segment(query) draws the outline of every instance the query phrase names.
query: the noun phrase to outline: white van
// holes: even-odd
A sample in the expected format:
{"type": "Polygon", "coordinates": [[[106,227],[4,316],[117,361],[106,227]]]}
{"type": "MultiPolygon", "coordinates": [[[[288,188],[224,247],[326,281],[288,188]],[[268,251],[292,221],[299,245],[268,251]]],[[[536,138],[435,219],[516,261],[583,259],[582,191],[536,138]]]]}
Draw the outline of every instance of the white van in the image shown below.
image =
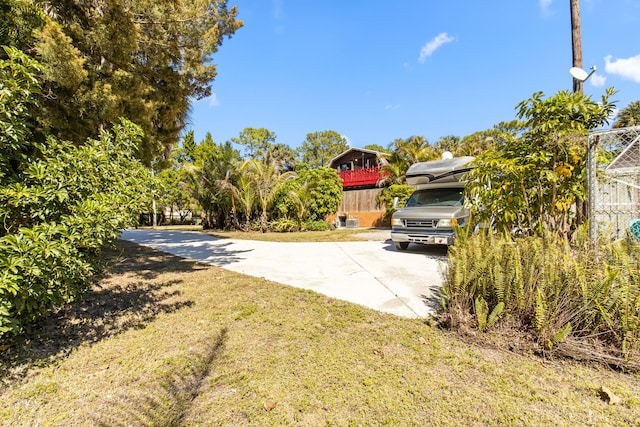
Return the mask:
{"type": "Polygon", "coordinates": [[[406,175],[407,184],[416,188],[403,208],[395,212],[392,217],[391,239],[398,250],[406,250],[410,243],[433,245],[449,245],[453,244],[455,234],[453,229],[454,225],[464,225],[469,218],[469,210],[464,208],[464,201],[463,194],[465,184],[459,180],[463,175],[471,169],[470,163],[475,157],[468,156],[416,163],[409,168],[406,175]]]}

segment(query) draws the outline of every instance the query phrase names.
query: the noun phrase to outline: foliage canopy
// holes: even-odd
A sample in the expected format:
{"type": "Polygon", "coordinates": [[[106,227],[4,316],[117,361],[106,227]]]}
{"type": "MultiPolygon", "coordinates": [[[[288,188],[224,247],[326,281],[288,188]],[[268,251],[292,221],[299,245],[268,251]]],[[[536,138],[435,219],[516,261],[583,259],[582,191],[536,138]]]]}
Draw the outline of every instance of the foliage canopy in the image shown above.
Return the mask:
{"type": "Polygon", "coordinates": [[[640,99],[629,103],[628,105],[618,112],[613,128],[620,128],[625,127],[636,126],[640,125],[640,99]]]}
{"type": "Polygon", "coordinates": [[[137,155],[149,165],[157,158],[167,157],[168,148],[177,142],[179,134],[186,123],[190,100],[210,95],[210,83],[216,75],[216,67],[212,59],[226,37],[230,36],[244,24],[238,19],[236,6],[228,8],[225,0],[204,1],[162,0],[87,2],[63,0],[40,2],[14,0],[3,4],[2,29],[0,43],[15,46],[41,62],[44,70],[42,90],[46,96],[40,97],[40,106],[31,113],[42,129],[80,145],[88,138],[94,138],[123,116],[142,127],[144,134],[137,155]]]}
{"type": "Polygon", "coordinates": [[[103,132],[97,140],[89,139],[80,147],[51,136],[40,142],[34,139],[27,112],[33,105],[33,94],[38,91],[37,77],[40,67],[19,50],[7,48],[8,59],[0,61],[0,130],[0,155],[0,223],[4,224],[0,232],[0,336],[19,331],[58,304],[76,299],[89,287],[89,280],[99,269],[99,256],[102,248],[116,240],[120,229],[135,223],[139,209],[150,193],[152,181],[149,171],[133,156],[142,136],[141,129],[125,119],[113,126],[113,132],[103,132]]]}
{"type": "Polygon", "coordinates": [[[542,93],[537,93],[531,98],[520,103],[518,107],[518,117],[525,120],[522,133],[518,134],[513,129],[498,133],[498,140],[496,146],[479,154],[474,162],[475,167],[467,175],[467,200],[471,203],[472,213],[476,221],[493,224],[499,230],[540,234],[544,228],[566,235],[577,227],[574,204],[586,198],[585,160],[587,132],[606,123],[614,107],[610,99],[614,92],[608,89],[600,104],[581,94],[563,91],[544,100],[542,93]]]}
{"type": "Polygon", "coordinates": [[[337,132],[332,130],[316,132],[307,134],[306,138],[298,149],[301,161],[308,164],[311,168],[318,167],[328,166],[332,159],[349,148],[347,140],[337,132]]]}

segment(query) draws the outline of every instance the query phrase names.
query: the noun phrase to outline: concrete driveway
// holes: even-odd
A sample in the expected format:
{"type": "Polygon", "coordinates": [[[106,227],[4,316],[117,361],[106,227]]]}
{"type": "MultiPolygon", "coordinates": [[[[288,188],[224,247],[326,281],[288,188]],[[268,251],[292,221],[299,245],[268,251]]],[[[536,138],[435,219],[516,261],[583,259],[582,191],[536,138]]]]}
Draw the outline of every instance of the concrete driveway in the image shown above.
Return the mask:
{"type": "Polygon", "coordinates": [[[120,238],[176,255],[237,272],[301,288],[313,290],[328,296],[362,305],[371,308],[405,317],[426,317],[434,313],[440,303],[438,293],[442,283],[442,270],[446,264],[446,249],[412,245],[408,251],[399,252],[395,250],[387,234],[372,234],[374,240],[351,242],[270,242],[246,240],[222,239],[196,232],[161,230],[124,230],[120,238]]]}

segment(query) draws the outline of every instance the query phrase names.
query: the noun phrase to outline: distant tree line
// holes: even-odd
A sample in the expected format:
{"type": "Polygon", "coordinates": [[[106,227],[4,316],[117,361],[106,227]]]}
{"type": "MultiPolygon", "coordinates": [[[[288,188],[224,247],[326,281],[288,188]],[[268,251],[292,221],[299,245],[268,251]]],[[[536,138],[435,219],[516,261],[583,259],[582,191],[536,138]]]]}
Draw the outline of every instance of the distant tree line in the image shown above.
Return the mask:
{"type": "MultiPolygon", "coordinates": [[[[321,210],[326,216],[320,216],[303,204],[303,200],[318,204],[318,194],[308,199],[290,190],[286,181],[294,179],[298,193],[309,188],[313,184],[300,185],[300,171],[326,168],[331,160],[349,148],[347,140],[334,130],[311,132],[297,149],[278,142],[276,133],[264,128],[245,128],[238,136],[222,144],[214,143],[210,133],[197,145],[191,131],[182,138],[182,146],[173,153],[170,167],[161,173],[165,189],[159,201],[163,211],[175,212],[183,222],[186,214],[201,213],[204,227],[287,231],[330,226],[321,224],[328,214],[334,214],[340,202],[339,182],[331,171],[325,171],[326,178],[335,183],[335,188],[327,189],[332,196],[326,198],[327,206],[321,210]],[[246,193],[257,191],[258,180],[250,181],[248,175],[254,178],[256,173],[266,175],[274,187],[266,199],[258,199],[246,193]],[[254,167],[242,165],[250,160],[254,167]],[[236,205],[237,200],[245,201],[240,206],[236,205]],[[203,161],[204,157],[217,160],[203,161]]],[[[451,135],[442,137],[432,145],[423,135],[396,139],[385,146],[366,144],[363,148],[379,151],[386,159],[380,184],[383,188],[377,200],[385,208],[387,217],[395,211],[394,202],[397,197],[402,206],[413,190],[406,185],[406,172],[411,164],[440,158],[446,150],[456,156],[478,156],[478,161],[487,163],[474,171],[490,171],[500,177],[503,173],[494,169],[495,161],[488,162],[489,156],[502,155],[502,150],[512,150],[513,141],[523,144],[532,123],[520,120],[499,123],[492,128],[462,137],[451,135]]],[[[551,190],[556,195],[547,205],[531,203],[536,197],[515,198],[519,204],[516,210],[524,208],[538,209],[537,214],[527,213],[527,224],[522,223],[524,216],[512,211],[515,188],[506,183],[502,184],[509,192],[488,192],[478,187],[468,187],[476,203],[477,218],[483,218],[482,212],[491,212],[491,221],[497,221],[496,212],[510,210],[498,221],[503,227],[528,228],[530,223],[539,228],[542,223],[537,220],[542,214],[560,215],[553,224],[566,230],[575,229],[576,223],[570,219],[574,198],[584,198],[579,182],[584,177],[575,162],[581,161],[579,139],[574,139],[572,148],[560,147],[558,153],[567,148],[573,155],[560,165],[560,157],[555,156],[555,163],[545,166],[541,164],[535,165],[517,160],[523,171],[551,169],[549,177],[561,176],[564,188],[572,194],[559,194],[557,186],[551,190]],[[499,195],[508,193],[508,202],[499,195]]],[[[599,112],[594,111],[593,102],[586,98],[578,100],[564,92],[549,100],[571,110],[579,103],[590,109],[587,113],[597,115],[599,124],[606,123],[601,114],[611,114],[613,104],[605,104],[599,112]]],[[[614,127],[633,122],[635,104],[631,103],[628,107],[620,111],[614,127]]],[[[531,115],[521,103],[519,118],[531,115]]],[[[536,105],[544,105],[541,94],[536,94],[536,105]]],[[[522,145],[524,155],[529,155],[528,149],[535,145],[522,145]]],[[[507,158],[501,158],[499,165],[508,164],[507,158]]],[[[567,111],[565,121],[575,113],[567,111]]],[[[595,121],[585,126],[595,126],[595,121]]],[[[485,182],[490,175],[484,175],[485,182]]]]}
{"type": "Polygon", "coordinates": [[[276,143],[276,134],[264,128],[245,128],[238,137],[223,143],[215,143],[209,133],[200,143],[195,143],[193,131],[188,132],[182,140],[181,146],[173,152],[170,167],[162,171],[159,175],[163,190],[159,203],[163,210],[199,211],[204,228],[223,228],[241,230],[282,231],[327,229],[329,225],[326,220],[328,215],[335,214],[342,199],[342,185],[336,171],[326,166],[332,158],[348,148],[346,140],[334,131],[325,131],[309,134],[300,150],[296,151],[287,145],[276,143]]]}

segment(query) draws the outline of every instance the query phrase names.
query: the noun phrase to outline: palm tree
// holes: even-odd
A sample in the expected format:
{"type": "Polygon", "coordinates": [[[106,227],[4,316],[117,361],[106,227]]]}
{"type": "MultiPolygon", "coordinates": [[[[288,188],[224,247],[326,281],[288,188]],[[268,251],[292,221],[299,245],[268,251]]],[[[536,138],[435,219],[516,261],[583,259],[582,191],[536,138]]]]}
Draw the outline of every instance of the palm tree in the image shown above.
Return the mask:
{"type": "Polygon", "coordinates": [[[240,172],[244,174],[251,183],[254,190],[256,199],[261,210],[261,230],[263,233],[267,231],[268,211],[272,204],[282,184],[287,180],[295,177],[295,173],[291,172],[279,173],[277,169],[271,164],[266,164],[253,159],[244,162],[240,168],[240,172]]]}
{"type": "Polygon", "coordinates": [[[617,114],[616,121],[613,126],[613,128],[620,128],[640,125],[640,101],[634,101],[630,103],[617,114]]]}
{"type": "Polygon", "coordinates": [[[236,181],[236,185],[234,188],[236,189],[235,196],[245,216],[245,229],[248,231],[251,227],[251,217],[256,201],[256,194],[252,187],[251,182],[246,176],[240,175],[236,181]]]}
{"type": "Polygon", "coordinates": [[[311,203],[313,195],[310,185],[310,181],[308,178],[298,189],[289,191],[289,194],[295,205],[296,205],[299,227],[302,228],[302,225],[309,213],[309,207],[311,203]]]}
{"type": "Polygon", "coordinates": [[[255,193],[253,189],[252,182],[245,176],[241,174],[233,174],[229,173],[225,179],[220,180],[216,180],[216,185],[230,196],[231,200],[232,224],[234,228],[248,231],[250,228],[251,215],[255,204],[255,193]],[[245,217],[245,227],[241,227],[238,221],[236,207],[236,203],[240,205],[240,209],[245,217]]]}
{"type": "Polygon", "coordinates": [[[210,187],[208,186],[202,170],[193,165],[190,165],[185,168],[185,174],[184,178],[191,196],[203,211],[204,216],[202,225],[204,229],[212,228],[216,222],[216,214],[218,206],[219,194],[210,187]]]}
{"type": "Polygon", "coordinates": [[[439,157],[436,151],[423,136],[411,136],[405,140],[401,139],[396,139],[392,144],[395,148],[395,150],[404,160],[410,164],[436,159],[439,157]]]}
{"type": "Polygon", "coordinates": [[[412,164],[439,158],[438,150],[431,146],[425,138],[421,136],[413,136],[406,139],[396,139],[390,145],[392,153],[388,158],[388,163],[383,166],[381,170],[384,176],[378,183],[380,187],[388,183],[395,184],[401,184],[405,182],[406,178],[406,172],[412,164]]]}
{"type": "Polygon", "coordinates": [[[437,150],[442,152],[447,151],[451,152],[454,156],[456,155],[460,155],[461,149],[461,138],[457,136],[452,135],[448,135],[440,138],[436,143],[435,146],[437,150]]]}
{"type": "Polygon", "coordinates": [[[406,180],[406,171],[410,165],[398,152],[394,152],[387,158],[388,162],[381,167],[381,177],[377,185],[381,187],[387,184],[403,184],[406,180]]]}
{"type": "Polygon", "coordinates": [[[239,160],[239,154],[228,141],[224,144],[216,144],[208,133],[203,141],[194,148],[192,155],[194,161],[184,168],[187,175],[186,181],[194,198],[204,211],[206,217],[203,226],[207,228],[216,226],[222,227],[229,211],[233,209],[233,199],[229,197],[229,191],[227,191],[227,183],[231,182],[239,160]]]}

